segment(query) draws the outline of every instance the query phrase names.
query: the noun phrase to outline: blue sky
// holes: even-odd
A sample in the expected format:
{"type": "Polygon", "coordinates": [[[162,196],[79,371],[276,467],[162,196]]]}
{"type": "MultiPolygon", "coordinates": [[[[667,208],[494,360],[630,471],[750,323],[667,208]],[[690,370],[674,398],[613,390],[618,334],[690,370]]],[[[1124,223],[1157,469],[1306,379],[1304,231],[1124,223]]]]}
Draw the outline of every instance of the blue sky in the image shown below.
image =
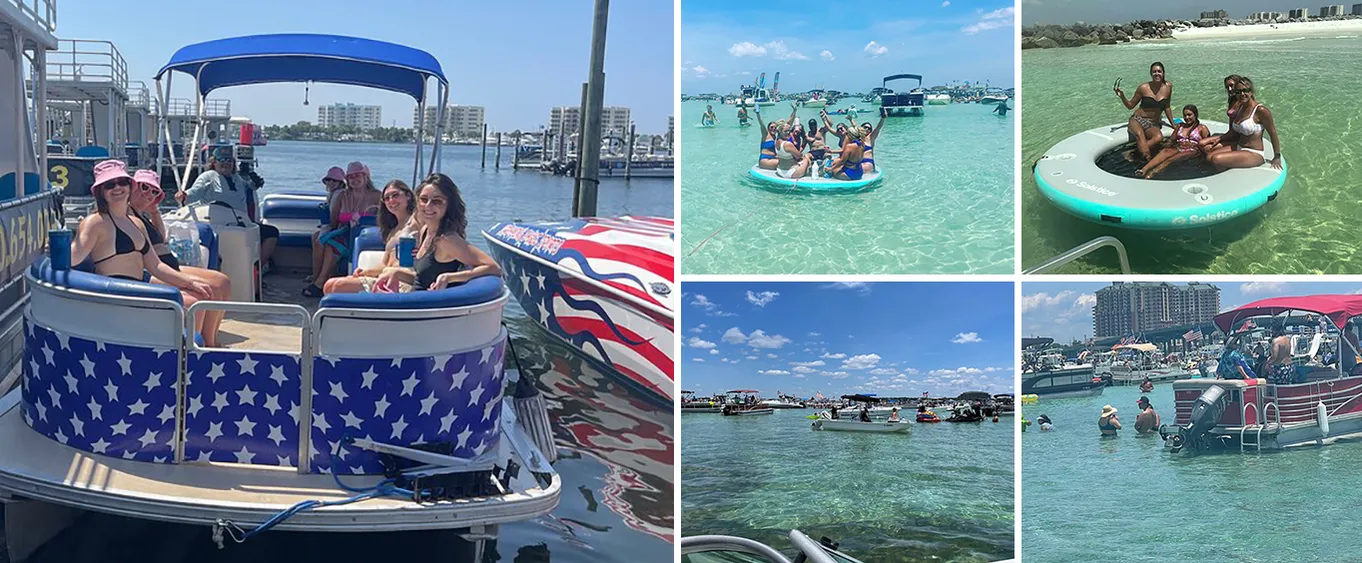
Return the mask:
{"type": "MultiPolygon", "coordinates": [[[[57,36],[64,39],[112,40],[127,60],[130,78],[151,83],[154,74],[180,46],[219,38],[266,33],[323,33],[358,36],[412,46],[430,52],[440,61],[452,88],[451,103],[485,106],[488,125],[496,130],[535,129],[547,122],[551,106],[578,105],[588,72],[594,1],[586,0],[494,2],[391,0],[376,3],[353,0],[237,0],[230,2],[178,2],[142,0],[133,3],[68,0],[59,4],[57,36]]],[[[674,102],[674,10],[671,1],[619,1],[612,3],[607,37],[605,105],[629,106],[640,133],[665,133],[674,102]]],[[[303,106],[303,84],[233,87],[214,94],[231,99],[233,112],[266,124],[317,120],[317,105],[344,102],[382,105],[386,125],[410,126],[415,101],[403,95],[362,88],[321,84],[311,87],[310,106],[303,106]]],[[[182,74],[176,78],[176,96],[191,96],[192,87],[182,74]]]]}
{"type": "MultiPolygon", "coordinates": [[[[1092,334],[1092,308],[1095,303],[1095,291],[1111,284],[1098,282],[1074,283],[1023,282],[1022,313],[1023,336],[1038,336],[1054,338],[1056,342],[1067,343],[1076,338],[1082,340],[1092,334]]],[[[1221,306],[1223,311],[1260,299],[1277,296],[1293,296],[1319,294],[1341,294],[1362,293],[1362,282],[1292,282],[1256,281],[1252,282],[1211,282],[1221,289],[1221,306]]]]}
{"type": "Polygon", "coordinates": [[[781,72],[781,91],[802,92],[818,86],[850,92],[865,92],[880,84],[884,76],[906,73],[923,75],[925,86],[944,85],[954,81],[990,81],[992,85],[1006,88],[1014,85],[1014,9],[1012,0],[866,0],[850,3],[832,3],[810,0],[789,0],[781,2],[736,3],[717,0],[683,0],[681,22],[682,93],[737,93],[739,85],[751,83],[765,70],[769,87],[777,70],[781,72]]]}
{"type": "Polygon", "coordinates": [[[918,396],[925,390],[936,396],[954,396],[964,391],[1012,392],[1015,374],[1013,287],[1011,283],[792,283],[690,282],[683,284],[681,388],[705,395],[748,387],[773,397],[777,391],[804,397],[820,392],[828,396],[858,392],[877,393],[882,396],[918,396]]]}

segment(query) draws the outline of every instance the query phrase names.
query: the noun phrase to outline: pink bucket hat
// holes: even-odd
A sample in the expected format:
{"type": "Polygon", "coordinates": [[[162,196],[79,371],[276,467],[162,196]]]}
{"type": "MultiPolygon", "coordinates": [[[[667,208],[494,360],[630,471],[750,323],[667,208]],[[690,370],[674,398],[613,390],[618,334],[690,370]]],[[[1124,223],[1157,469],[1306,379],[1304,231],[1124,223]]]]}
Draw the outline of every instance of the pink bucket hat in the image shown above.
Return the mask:
{"type": "Polygon", "coordinates": [[[345,171],[341,168],[337,166],[333,166],[328,171],[321,181],[332,180],[343,182],[345,181],[345,171]]]}
{"type": "Polygon", "coordinates": [[[107,182],[121,178],[126,178],[132,181],[132,177],[127,172],[125,163],[121,161],[112,159],[102,161],[96,164],[93,169],[95,174],[94,187],[100,186],[107,182]]]}
{"type": "Polygon", "coordinates": [[[134,181],[139,184],[148,184],[159,189],[160,187],[160,179],[158,174],[151,170],[138,170],[133,177],[134,181]]]}
{"type": "Polygon", "coordinates": [[[370,171],[368,167],[362,163],[357,161],[355,161],[348,164],[346,172],[346,176],[357,174],[363,174],[367,176],[370,175],[370,171]]]}

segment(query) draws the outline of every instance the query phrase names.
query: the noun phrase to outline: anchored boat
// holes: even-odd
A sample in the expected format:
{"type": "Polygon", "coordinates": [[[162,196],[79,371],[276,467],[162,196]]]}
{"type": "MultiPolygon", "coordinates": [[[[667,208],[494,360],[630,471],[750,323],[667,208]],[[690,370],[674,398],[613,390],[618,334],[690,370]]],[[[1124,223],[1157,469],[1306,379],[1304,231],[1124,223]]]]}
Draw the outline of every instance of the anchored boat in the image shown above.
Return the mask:
{"type": "MultiPolygon", "coordinates": [[[[32,546],[64,527],[51,523],[47,503],[146,519],[211,526],[217,542],[242,541],[270,529],[347,532],[450,529],[478,545],[495,535],[497,524],[540,517],[557,507],[562,481],[550,464],[556,454],[543,403],[531,383],[503,371],[508,344],[501,313],[510,296],[500,277],[482,277],[447,289],[398,294],[328,295],[317,303],[259,303],[259,226],[199,225],[208,254],[233,257],[232,285],[248,289],[226,302],[202,301],[185,308],[179,289],[99,276],[42,256],[21,266],[32,299],[23,307],[22,388],[0,397],[0,451],[22,453],[0,456],[0,490],[13,546],[16,533],[32,546]],[[193,335],[194,313],[213,309],[232,313],[223,330],[241,339],[230,348],[203,348],[193,335]],[[25,530],[25,522],[47,520],[25,530]]],[[[423,51],[379,41],[328,35],[289,34],[229,38],[183,47],[156,75],[162,101],[176,72],[193,77],[198,105],[216,88],[275,82],[325,82],[366,86],[407,94],[423,107],[432,88],[443,108],[449,87],[437,60],[423,51]]],[[[308,246],[293,246],[293,253],[277,253],[278,272],[310,268],[308,246]]],[[[362,231],[354,240],[355,254],[383,249],[362,231]]],[[[438,139],[425,173],[439,170],[438,139]]],[[[418,140],[413,186],[425,157],[418,140]]],[[[325,219],[314,205],[309,232],[325,219]]],[[[292,273],[271,283],[286,286],[292,273]]]]}
{"type": "Polygon", "coordinates": [[[1062,354],[1045,352],[1046,347],[1054,341],[1049,338],[1036,338],[1023,341],[1030,346],[1023,351],[1022,374],[1022,394],[1061,398],[1100,395],[1106,385],[1101,378],[1095,375],[1094,366],[1089,363],[1069,363],[1062,354]]]}
{"type": "Polygon", "coordinates": [[[730,398],[723,407],[722,412],[723,416],[749,416],[770,415],[774,413],[774,409],[758,405],[757,390],[740,389],[729,391],[730,398]]]}
{"type": "Polygon", "coordinates": [[[674,362],[672,344],[674,337],[674,221],[668,218],[627,216],[618,218],[580,218],[557,222],[528,223],[502,222],[482,232],[496,260],[504,267],[510,290],[527,314],[548,332],[620,376],[670,404],[674,396],[674,362]]]}
{"type": "Polygon", "coordinates": [[[1362,368],[1358,340],[1362,330],[1362,295],[1319,295],[1262,299],[1215,316],[1217,328],[1229,335],[1218,364],[1217,379],[1199,378],[1174,381],[1175,423],[1159,428],[1168,450],[1176,452],[1189,448],[1194,451],[1263,450],[1313,443],[1362,432],[1362,368]],[[1291,365],[1270,366],[1254,357],[1254,349],[1266,345],[1269,351],[1276,338],[1287,338],[1291,348],[1291,365]]]}

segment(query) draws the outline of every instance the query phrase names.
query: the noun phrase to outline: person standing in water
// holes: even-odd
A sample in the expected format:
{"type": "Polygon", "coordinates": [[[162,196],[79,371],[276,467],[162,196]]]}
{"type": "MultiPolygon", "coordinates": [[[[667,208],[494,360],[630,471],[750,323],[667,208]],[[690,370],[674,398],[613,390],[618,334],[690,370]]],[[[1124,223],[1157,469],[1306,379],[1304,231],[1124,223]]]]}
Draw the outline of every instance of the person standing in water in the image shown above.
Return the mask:
{"type": "Polygon", "coordinates": [[[746,126],[749,122],[749,118],[745,106],[740,105],[737,112],[737,118],[739,122],[740,126],[746,126]]]}
{"type": "Polygon", "coordinates": [[[1104,406],[1099,417],[1098,426],[1100,431],[1103,436],[1116,436],[1121,427],[1120,423],[1116,416],[1117,409],[1109,404],[1104,406]]]}
{"type": "Polygon", "coordinates": [[[1137,401],[1137,405],[1141,410],[1137,416],[1135,429],[1137,433],[1142,435],[1156,432],[1160,424],[1160,417],[1154,410],[1147,396],[1143,396],[1137,401]]]}
{"type": "Polygon", "coordinates": [[[702,119],[702,125],[709,126],[716,125],[718,122],[717,116],[714,111],[712,105],[707,105],[707,109],[702,119]]]}

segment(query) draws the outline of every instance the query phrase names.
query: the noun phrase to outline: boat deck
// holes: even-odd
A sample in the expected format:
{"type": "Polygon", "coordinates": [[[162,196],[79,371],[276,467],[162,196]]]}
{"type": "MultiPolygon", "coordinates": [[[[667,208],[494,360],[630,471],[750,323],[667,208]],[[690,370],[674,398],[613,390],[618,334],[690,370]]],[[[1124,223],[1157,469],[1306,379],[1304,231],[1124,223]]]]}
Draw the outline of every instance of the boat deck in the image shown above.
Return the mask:
{"type": "MultiPolygon", "coordinates": [[[[219,345],[224,348],[235,348],[277,352],[300,353],[301,329],[297,316],[284,314],[267,314],[228,312],[219,330],[219,345]]],[[[286,270],[265,274],[261,302],[299,305],[307,309],[309,313],[316,313],[320,299],[304,297],[301,292],[306,285],[302,271],[286,270]]]]}
{"type": "MultiPolygon", "coordinates": [[[[6,456],[0,476],[0,488],[31,498],[138,518],[194,524],[211,524],[220,517],[243,526],[258,524],[282,510],[306,500],[340,500],[354,495],[338,486],[330,475],[300,475],[293,468],[248,467],[228,463],[154,464],[97,455],[65,446],[30,430],[21,418],[19,391],[0,398],[0,444],[4,451],[25,452],[20,456],[6,456]]],[[[556,503],[562,481],[556,473],[548,487],[529,486],[523,478],[513,479],[512,488],[521,492],[495,498],[474,498],[451,502],[415,504],[408,499],[389,497],[304,511],[278,525],[280,529],[323,531],[379,531],[458,528],[514,521],[549,512],[556,503]]],[[[357,487],[374,485],[381,477],[346,476],[346,486],[357,487]]]]}

